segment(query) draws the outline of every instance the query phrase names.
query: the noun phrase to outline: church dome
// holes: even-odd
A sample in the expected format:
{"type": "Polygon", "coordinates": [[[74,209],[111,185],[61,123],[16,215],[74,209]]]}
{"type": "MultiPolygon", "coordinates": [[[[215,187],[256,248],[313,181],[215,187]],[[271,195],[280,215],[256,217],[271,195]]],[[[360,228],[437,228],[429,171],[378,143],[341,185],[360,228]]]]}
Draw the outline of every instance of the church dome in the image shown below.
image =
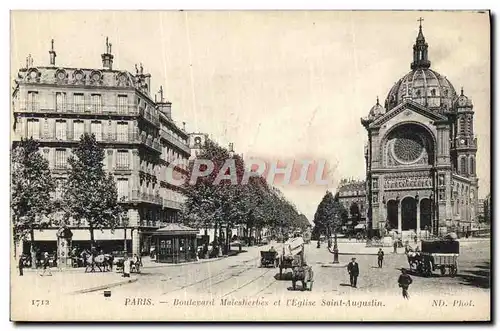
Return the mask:
{"type": "Polygon", "coordinates": [[[406,100],[411,100],[437,112],[446,112],[452,109],[454,102],[457,98],[457,94],[453,86],[448,79],[444,76],[431,69],[430,70],[431,63],[428,58],[428,45],[425,40],[422,30],[422,26],[420,24],[418,36],[413,47],[413,61],[410,66],[412,70],[396,82],[389,92],[385,102],[385,108],[388,111],[400,104],[406,100]]]}
{"type": "Polygon", "coordinates": [[[473,107],[472,102],[468,97],[464,95],[463,89],[462,87],[460,96],[458,96],[455,100],[455,106],[458,107],[464,107],[471,108],[473,107]]]}
{"type": "Polygon", "coordinates": [[[381,115],[385,114],[385,108],[381,105],[380,105],[378,97],[377,96],[377,101],[376,103],[371,109],[369,113],[369,117],[371,118],[375,118],[381,115]]]}
{"type": "Polygon", "coordinates": [[[457,96],[455,89],[449,80],[435,71],[429,68],[418,68],[408,73],[404,76],[393,86],[388,94],[385,104],[388,110],[392,109],[405,100],[409,99],[422,105],[430,109],[434,109],[440,111],[446,111],[452,108],[453,103],[457,96]]]}

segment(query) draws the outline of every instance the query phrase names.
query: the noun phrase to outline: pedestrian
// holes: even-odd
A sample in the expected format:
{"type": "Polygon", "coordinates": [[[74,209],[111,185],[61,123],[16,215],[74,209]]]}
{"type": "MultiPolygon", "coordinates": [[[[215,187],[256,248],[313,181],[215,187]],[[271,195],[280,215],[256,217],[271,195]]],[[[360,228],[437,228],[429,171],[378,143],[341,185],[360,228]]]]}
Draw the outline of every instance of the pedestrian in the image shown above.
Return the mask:
{"type": "Polygon", "coordinates": [[[21,254],[18,265],[19,271],[19,276],[23,276],[24,260],[24,254],[21,254]]]}
{"type": "Polygon", "coordinates": [[[393,253],[397,254],[395,253],[397,253],[398,241],[396,240],[394,240],[393,247],[393,253]]]}
{"type": "Polygon", "coordinates": [[[411,283],[412,285],[412,280],[410,276],[407,274],[405,268],[401,269],[401,274],[398,279],[398,286],[402,288],[402,292],[403,298],[408,299],[409,299],[408,290],[408,289],[411,283]]]}
{"type": "Polygon", "coordinates": [[[51,276],[52,276],[50,269],[49,260],[49,256],[48,252],[45,252],[43,256],[44,257],[43,262],[43,269],[41,274],[39,275],[41,276],[45,276],[46,272],[48,272],[48,275],[51,276]]]}
{"type": "Polygon", "coordinates": [[[123,273],[122,277],[130,277],[131,261],[128,256],[127,253],[124,257],[123,266],[123,273]]]}
{"type": "Polygon", "coordinates": [[[378,256],[378,267],[381,268],[382,268],[384,256],[384,253],[382,249],[383,248],[379,248],[379,250],[377,254],[378,256]]]}
{"type": "Polygon", "coordinates": [[[414,243],[417,244],[418,240],[417,236],[415,233],[414,239],[414,243]]]}
{"type": "Polygon", "coordinates": [[[347,269],[350,276],[350,283],[351,287],[357,287],[357,279],[359,275],[359,267],[357,261],[356,263],[356,258],[352,258],[352,261],[347,265],[347,269]]]}

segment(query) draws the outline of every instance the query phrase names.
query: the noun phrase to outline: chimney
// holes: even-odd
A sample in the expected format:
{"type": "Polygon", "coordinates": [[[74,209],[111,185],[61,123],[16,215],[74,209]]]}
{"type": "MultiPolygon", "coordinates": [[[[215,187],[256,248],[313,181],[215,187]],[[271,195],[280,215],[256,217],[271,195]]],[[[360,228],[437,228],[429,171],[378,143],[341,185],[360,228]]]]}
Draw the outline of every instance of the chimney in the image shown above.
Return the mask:
{"type": "Polygon", "coordinates": [[[55,66],[55,63],[56,53],[54,49],[54,39],[52,39],[51,42],[51,50],[49,52],[50,60],[50,64],[51,66],[55,66]]]}
{"type": "MultiPolygon", "coordinates": [[[[163,96],[163,89],[161,85],[160,88],[158,92],[160,94],[160,98],[159,102],[156,103],[156,105],[159,111],[163,113],[169,120],[172,120],[171,111],[171,102],[166,101],[163,96]]],[[[156,94],[155,96],[155,101],[156,99],[156,94]]]]}
{"type": "Polygon", "coordinates": [[[108,37],[106,37],[106,53],[102,54],[101,56],[102,60],[103,68],[107,69],[112,70],[113,59],[114,57],[112,54],[112,44],[108,42],[108,37]]]}

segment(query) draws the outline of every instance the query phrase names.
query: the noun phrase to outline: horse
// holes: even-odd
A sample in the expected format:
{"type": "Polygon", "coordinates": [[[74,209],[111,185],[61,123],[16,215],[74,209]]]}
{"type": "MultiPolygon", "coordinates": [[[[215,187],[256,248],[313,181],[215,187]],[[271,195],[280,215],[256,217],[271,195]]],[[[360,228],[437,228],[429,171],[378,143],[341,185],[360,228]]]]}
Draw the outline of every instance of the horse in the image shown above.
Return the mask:
{"type": "Polygon", "coordinates": [[[411,250],[410,250],[406,253],[410,269],[411,270],[416,270],[418,266],[421,262],[421,256],[419,252],[415,252],[411,250]]]}
{"type": "Polygon", "coordinates": [[[88,269],[90,266],[90,272],[94,272],[96,267],[98,268],[100,272],[112,271],[113,261],[113,256],[109,254],[101,254],[94,257],[92,255],[87,258],[86,263],[86,267],[85,271],[86,273],[88,269]]]}
{"type": "Polygon", "coordinates": [[[297,280],[302,282],[302,289],[312,291],[313,284],[314,278],[314,274],[311,266],[303,265],[301,267],[297,266],[293,267],[292,272],[292,287],[294,291],[296,288],[296,284],[297,280]],[[308,290],[307,283],[310,283],[309,288],[308,290]]]}

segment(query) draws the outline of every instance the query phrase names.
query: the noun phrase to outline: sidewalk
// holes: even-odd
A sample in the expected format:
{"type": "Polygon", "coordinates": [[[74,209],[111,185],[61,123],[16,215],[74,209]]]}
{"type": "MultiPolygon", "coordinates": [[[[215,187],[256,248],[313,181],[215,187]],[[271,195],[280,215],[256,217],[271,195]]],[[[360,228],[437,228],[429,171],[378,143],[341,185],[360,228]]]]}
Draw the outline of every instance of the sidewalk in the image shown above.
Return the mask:
{"type": "Polygon", "coordinates": [[[23,276],[19,276],[17,268],[16,273],[12,273],[11,286],[14,291],[29,291],[31,296],[38,293],[51,296],[93,292],[130,283],[137,281],[137,277],[132,274],[130,278],[123,278],[121,273],[113,272],[108,272],[84,273],[83,269],[69,272],[52,272],[52,276],[40,276],[40,270],[37,272],[25,272],[23,276]]]}

